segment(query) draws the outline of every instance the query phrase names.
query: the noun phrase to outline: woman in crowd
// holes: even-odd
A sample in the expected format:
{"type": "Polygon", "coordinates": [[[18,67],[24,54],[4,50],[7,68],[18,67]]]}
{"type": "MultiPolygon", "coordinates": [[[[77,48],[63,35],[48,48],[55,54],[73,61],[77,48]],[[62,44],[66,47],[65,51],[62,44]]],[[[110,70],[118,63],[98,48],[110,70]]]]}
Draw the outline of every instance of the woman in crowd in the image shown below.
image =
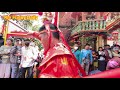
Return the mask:
{"type": "Polygon", "coordinates": [[[105,56],[105,52],[104,52],[102,47],[99,47],[98,52],[98,70],[103,71],[107,70],[106,69],[106,65],[105,56]]]}

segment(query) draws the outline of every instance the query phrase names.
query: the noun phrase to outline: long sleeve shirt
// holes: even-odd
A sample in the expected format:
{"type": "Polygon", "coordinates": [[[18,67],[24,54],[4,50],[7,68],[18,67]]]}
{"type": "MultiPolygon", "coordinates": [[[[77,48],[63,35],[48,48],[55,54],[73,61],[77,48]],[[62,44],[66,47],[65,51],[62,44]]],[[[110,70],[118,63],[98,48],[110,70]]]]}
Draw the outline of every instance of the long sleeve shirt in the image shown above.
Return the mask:
{"type": "Polygon", "coordinates": [[[76,50],[76,51],[72,49],[72,51],[79,63],[81,64],[81,56],[80,58],[81,54],[80,50],[76,50]]]}
{"type": "Polygon", "coordinates": [[[10,62],[15,64],[16,63],[18,62],[18,56],[14,55],[17,54],[18,50],[21,54],[21,46],[13,46],[10,51],[10,62]]]}
{"type": "Polygon", "coordinates": [[[91,63],[92,61],[93,63],[92,52],[91,50],[82,49],[81,52],[81,57],[82,61],[84,59],[89,59],[91,63]]]}

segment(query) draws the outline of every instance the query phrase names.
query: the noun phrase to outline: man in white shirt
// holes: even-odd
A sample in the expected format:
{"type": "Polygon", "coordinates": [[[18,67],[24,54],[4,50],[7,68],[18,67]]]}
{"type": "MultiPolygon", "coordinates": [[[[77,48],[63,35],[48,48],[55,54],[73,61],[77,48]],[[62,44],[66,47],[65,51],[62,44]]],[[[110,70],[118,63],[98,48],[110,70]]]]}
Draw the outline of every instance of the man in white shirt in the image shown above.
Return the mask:
{"type": "Polygon", "coordinates": [[[20,68],[21,66],[22,78],[25,78],[26,70],[27,72],[27,78],[32,78],[33,77],[32,73],[33,75],[33,67],[34,61],[37,57],[37,55],[34,50],[34,48],[29,45],[30,43],[30,41],[25,41],[25,46],[22,47],[21,54],[22,54],[20,68]]]}

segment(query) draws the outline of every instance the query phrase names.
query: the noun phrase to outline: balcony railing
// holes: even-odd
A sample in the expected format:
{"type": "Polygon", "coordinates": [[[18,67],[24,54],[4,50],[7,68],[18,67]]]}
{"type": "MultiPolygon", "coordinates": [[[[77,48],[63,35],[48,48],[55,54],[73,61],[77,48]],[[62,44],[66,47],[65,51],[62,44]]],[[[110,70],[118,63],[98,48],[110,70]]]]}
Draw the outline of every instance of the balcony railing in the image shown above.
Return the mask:
{"type": "Polygon", "coordinates": [[[102,19],[98,20],[92,20],[80,21],[70,30],[72,30],[72,34],[74,34],[78,32],[85,31],[94,31],[101,30],[105,30],[106,26],[106,21],[102,19]]]}

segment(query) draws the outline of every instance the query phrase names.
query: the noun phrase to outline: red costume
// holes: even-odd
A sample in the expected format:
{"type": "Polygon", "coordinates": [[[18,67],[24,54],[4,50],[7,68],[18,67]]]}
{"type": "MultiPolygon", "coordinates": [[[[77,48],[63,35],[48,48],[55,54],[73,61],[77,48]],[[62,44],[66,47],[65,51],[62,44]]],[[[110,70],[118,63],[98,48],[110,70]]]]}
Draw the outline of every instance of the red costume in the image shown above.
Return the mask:
{"type": "Polygon", "coordinates": [[[80,76],[78,71],[78,67],[76,66],[72,57],[70,53],[64,46],[62,43],[58,43],[52,48],[50,48],[42,62],[39,69],[41,70],[40,76],[38,77],[42,78],[41,77],[45,78],[43,77],[54,78],[65,78],[63,77],[72,78],[79,78],[80,76]]]}
{"type": "MultiPolygon", "coordinates": [[[[40,65],[39,70],[41,70],[41,72],[39,76],[41,78],[80,78],[80,73],[78,65],[76,64],[77,60],[73,58],[73,54],[72,56],[70,49],[69,51],[63,43],[57,43],[56,45],[48,50],[46,54],[45,52],[45,56],[41,64],[40,65]]],[[[34,33],[33,36],[39,39],[38,36],[40,34],[34,33]]],[[[83,75],[85,75],[84,73],[83,75]]]]}
{"type": "MultiPolygon", "coordinates": [[[[49,24],[47,21],[47,24],[45,24],[46,29],[45,32],[48,33],[49,40],[48,44],[49,48],[48,50],[44,52],[44,56],[45,56],[43,60],[40,65],[39,70],[41,70],[39,77],[42,78],[42,77],[45,78],[45,77],[48,78],[65,78],[63,77],[67,78],[65,77],[70,78],[80,78],[80,74],[82,74],[82,76],[85,76],[86,75],[85,72],[80,65],[73,54],[72,53],[69,47],[66,43],[62,33],[60,30],[52,30],[49,28],[49,24]],[[50,47],[51,42],[52,44],[51,39],[51,32],[59,32],[61,40],[62,40],[62,43],[55,43],[57,44],[53,47],[50,47]]],[[[33,33],[33,36],[39,39],[40,39],[39,34],[37,33],[33,33]]]]}

